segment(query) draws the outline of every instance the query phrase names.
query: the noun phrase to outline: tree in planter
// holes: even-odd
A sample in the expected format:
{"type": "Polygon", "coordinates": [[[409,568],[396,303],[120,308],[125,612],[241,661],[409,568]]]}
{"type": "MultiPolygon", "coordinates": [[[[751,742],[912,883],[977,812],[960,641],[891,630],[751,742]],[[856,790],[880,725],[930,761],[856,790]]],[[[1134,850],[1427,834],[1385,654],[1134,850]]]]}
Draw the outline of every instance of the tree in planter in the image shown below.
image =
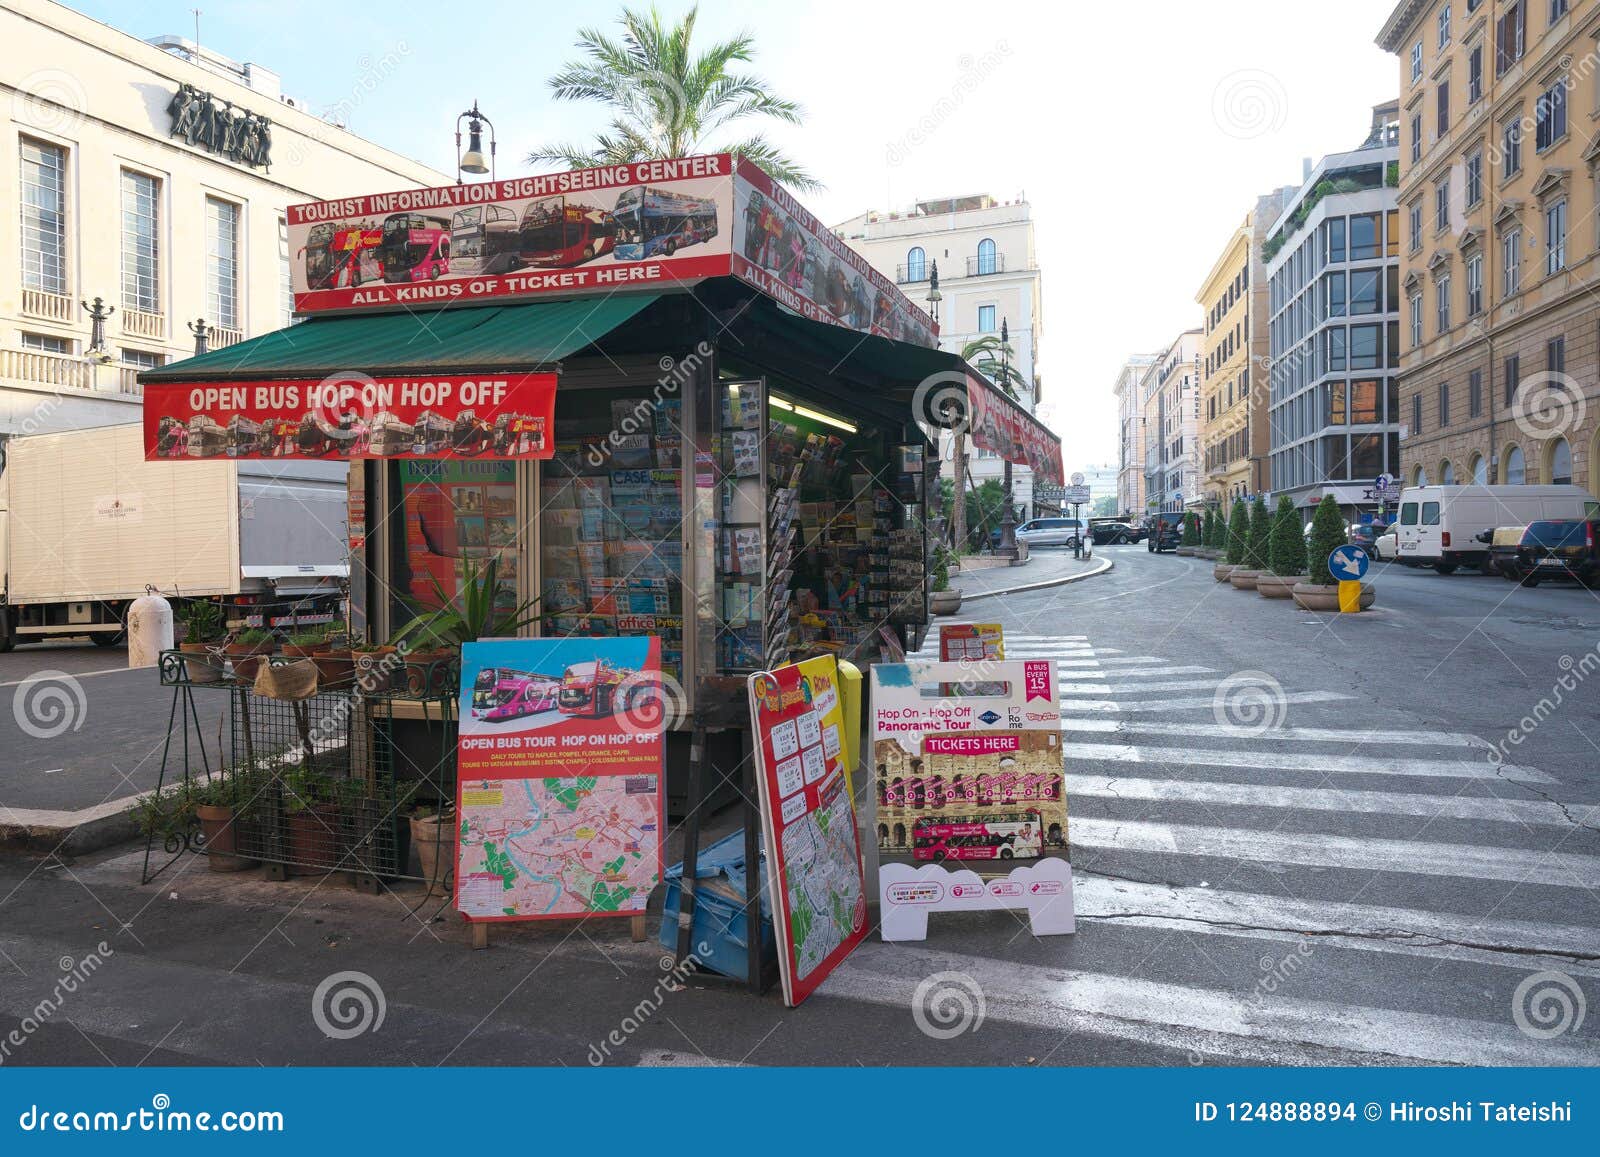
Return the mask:
{"type": "Polygon", "coordinates": [[[1310,541],[1307,551],[1309,580],[1312,585],[1335,586],[1337,581],[1328,569],[1327,563],[1329,555],[1340,546],[1346,545],[1348,540],[1344,520],[1336,500],[1332,495],[1325,495],[1319,504],[1313,518],[1310,541]]]}
{"type": "Polygon", "coordinates": [[[1247,508],[1242,498],[1235,500],[1226,527],[1226,564],[1240,567],[1245,563],[1246,547],[1246,540],[1249,528],[1249,518],[1247,508]]]}
{"type": "Polygon", "coordinates": [[[1217,511],[1215,507],[1208,506],[1204,515],[1201,545],[1208,549],[1213,548],[1215,544],[1217,511]]]}
{"type": "Polygon", "coordinates": [[[1251,505],[1246,539],[1244,568],[1248,570],[1264,571],[1268,569],[1268,555],[1272,521],[1263,499],[1258,496],[1251,505]]]}
{"type": "Polygon", "coordinates": [[[1197,523],[1197,516],[1191,513],[1185,513],[1183,517],[1183,527],[1181,545],[1186,548],[1193,548],[1200,545],[1197,523]]]}
{"type": "Polygon", "coordinates": [[[1298,511],[1291,499],[1285,495],[1280,497],[1277,510],[1273,519],[1270,542],[1270,569],[1275,576],[1305,576],[1307,559],[1305,540],[1301,529],[1298,511]]]}

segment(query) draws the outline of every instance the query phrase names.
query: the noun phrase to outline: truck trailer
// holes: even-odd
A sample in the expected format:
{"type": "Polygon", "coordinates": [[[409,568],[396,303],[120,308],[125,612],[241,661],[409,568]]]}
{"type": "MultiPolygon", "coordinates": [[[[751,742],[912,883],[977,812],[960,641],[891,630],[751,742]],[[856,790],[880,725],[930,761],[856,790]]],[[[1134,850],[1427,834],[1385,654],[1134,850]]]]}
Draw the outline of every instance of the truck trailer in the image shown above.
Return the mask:
{"type": "Polygon", "coordinates": [[[197,460],[145,461],[142,426],[131,424],[12,438],[0,447],[0,652],[22,643],[76,635],[108,647],[121,639],[128,604],[151,589],[179,604],[204,597],[222,602],[229,624],[278,626],[329,621],[339,613],[348,576],[346,463],[197,460]]]}

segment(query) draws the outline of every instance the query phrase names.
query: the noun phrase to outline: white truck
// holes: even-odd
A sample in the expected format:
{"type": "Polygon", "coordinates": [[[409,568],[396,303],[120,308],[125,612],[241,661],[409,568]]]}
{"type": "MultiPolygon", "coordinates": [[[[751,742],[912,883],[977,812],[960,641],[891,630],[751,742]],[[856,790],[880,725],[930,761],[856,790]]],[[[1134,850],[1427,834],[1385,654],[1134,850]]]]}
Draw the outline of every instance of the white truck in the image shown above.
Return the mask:
{"type": "Polygon", "coordinates": [[[121,639],[127,605],[151,588],[179,604],[190,598],[221,600],[228,622],[248,625],[325,622],[337,614],[348,573],[346,464],[342,463],[247,461],[145,461],[142,428],[134,424],[12,438],[0,447],[0,652],[26,642],[76,635],[108,647],[121,639]]]}
{"type": "Polygon", "coordinates": [[[1576,485],[1454,485],[1404,488],[1401,495],[1398,521],[1391,528],[1397,536],[1397,560],[1407,566],[1431,566],[1441,574],[1451,574],[1460,566],[1483,567],[1488,561],[1488,543],[1477,536],[1501,526],[1524,525],[1537,520],[1594,518],[1600,507],[1593,495],[1576,485]]]}

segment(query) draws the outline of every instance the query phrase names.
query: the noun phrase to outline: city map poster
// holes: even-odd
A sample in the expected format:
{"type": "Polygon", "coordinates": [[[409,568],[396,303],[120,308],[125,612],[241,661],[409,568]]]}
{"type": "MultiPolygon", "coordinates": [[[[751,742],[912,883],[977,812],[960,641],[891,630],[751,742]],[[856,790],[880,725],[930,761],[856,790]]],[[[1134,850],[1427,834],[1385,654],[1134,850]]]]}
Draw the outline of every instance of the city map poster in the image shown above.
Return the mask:
{"type": "Polygon", "coordinates": [[[660,681],[660,644],[656,637],[485,640],[463,646],[459,721],[455,906],[470,921],[499,921],[641,915],[663,871],[665,702],[660,681]]]}
{"type": "Polygon", "coordinates": [[[987,659],[874,665],[871,684],[872,736],[871,750],[882,936],[887,940],[923,940],[929,912],[1026,908],[1034,935],[1073,932],[1074,922],[1061,726],[1055,666],[1052,661],[987,659]]]}
{"type": "Polygon", "coordinates": [[[769,893],[772,898],[784,1003],[792,1007],[804,1001],[867,935],[866,890],[847,753],[837,663],[830,655],[751,675],[748,683],[769,893]]]}

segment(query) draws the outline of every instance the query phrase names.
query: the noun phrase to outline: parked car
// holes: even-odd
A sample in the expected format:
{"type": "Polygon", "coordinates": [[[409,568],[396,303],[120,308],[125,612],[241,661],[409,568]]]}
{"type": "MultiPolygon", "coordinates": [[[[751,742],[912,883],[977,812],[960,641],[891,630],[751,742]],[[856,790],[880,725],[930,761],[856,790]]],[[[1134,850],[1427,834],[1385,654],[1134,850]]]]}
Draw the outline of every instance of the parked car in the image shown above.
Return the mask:
{"type": "Polygon", "coordinates": [[[1101,517],[1088,519],[1088,523],[1091,541],[1097,544],[1125,544],[1139,541],[1138,532],[1129,522],[1120,518],[1101,517]]]}
{"type": "Polygon", "coordinates": [[[1523,521],[1592,519],[1600,516],[1600,505],[1584,488],[1573,485],[1465,485],[1410,487],[1402,491],[1398,524],[1400,561],[1409,565],[1432,566],[1441,574],[1451,574],[1460,566],[1482,566],[1488,562],[1488,548],[1477,536],[1486,529],[1523,521]]]}
{"type": "Polygon", "coordinates": [[[1371,549],[1373,559],[1379,561],[1395,561],[1398,557],[1398,536],[1396,531],[1387,529],[1374,538],[1371,549]]]}
{"type": "Polygon", "coordinates": [[[1517,557],[1521,585],[1534,588],[1545,579],[1566,579],[1591,587],[1600,579],[1600,555],[1597,551],[1597,541],[1600,537],[1600,519],[1584,520],[1546,520],[1531,523],[1524,533],[1517,557]]]}
{"type": "Polygon", "coordinates": [[[1510,580],[1519,579],[1521,574],[1518,557],[1526,527],[1522,525],[1495,527],[1480,533],[1476,538],[1488,546],[1488,557],[1482,568],[1485,574],[1498,574],[1510,580]]]}
{"type": "Polygon", "coordinates": [[[1148,536],[1146,540],[1147,551],[1154,553],[1177,549],[1181,542],[1183,514],[1179,512],[1162,512],[1152,517],[1148,530],[1148,536]]]}
{"type": "Polygon", "coordinates": [[[1030,548],[1041,546],[1057,546],[1076,547],[1080,537],[1084,532],[1084,520],[1064,517],[1034,518],[1016,529],[1017,540],[1027,542],[1030,548]]]}
{"type": "Polygon", "coordinates": [[[1376,556],[1376,540],[1388,530],[1387,526],[1382,523],[1358,523],[1349,531],[1349,542],[1360,547],[1371,556],[1376,556]]]}

